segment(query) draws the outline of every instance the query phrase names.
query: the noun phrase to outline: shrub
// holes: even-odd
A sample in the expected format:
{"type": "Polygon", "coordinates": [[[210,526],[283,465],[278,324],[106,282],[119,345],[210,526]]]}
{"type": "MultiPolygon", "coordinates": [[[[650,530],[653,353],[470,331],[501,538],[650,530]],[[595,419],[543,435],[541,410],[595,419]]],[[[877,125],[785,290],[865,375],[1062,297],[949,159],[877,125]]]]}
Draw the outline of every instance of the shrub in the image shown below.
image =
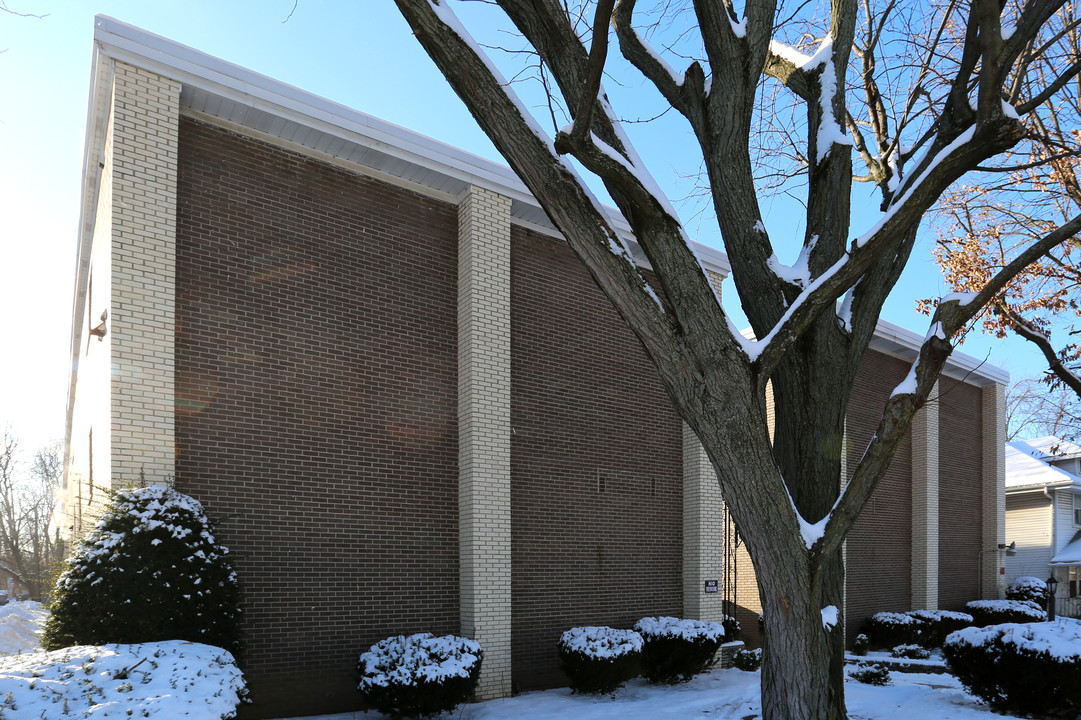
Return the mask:
{"type": "Polygon", "coordinates": [[[918,643],[926,648],[940,648],[949,634],[955,631],[972,625],[974,621],[972,615],[961,612],[937,610],[915,610],[905,613],[922,623],[918,629],[918,643]]]}
{"type": "Polygon", "coordinates": [[[1010,600],[981,600],[969,602],[966,606],[967,612],[972,615],[974,624],[979,627],[1008,623],[1026,623],[1047,621],[1046,611],[1033,602],[1010,600]]]}
{"type": "Polygon", "coordinates": [[[741,625],[735,616],[723,615],[722,618],[722,628],[723,626],[725,640],[729,642],[736,640],[741,630],[741,625]]]}
{"type": "Polygon", "coordinates": [[[874,647],[892,647],[898,645],[918,643],[921,628],[925,622],[905,613],[889,612],[881,612],[873,615],[869,621],[866,630],[871,643],[874,647]]]}
{"type": "Polygon", "coordinates": [[[1077,717],[1081,714],[1081,622],[1063,619],[1053,623],[1003,624],[980,628],[967,628],[950,635],[944,647],[944,653],[951,673],[958,677],[968,691],[984,700],[997,709],[1011,714],[1077,717]]]}
{"type": "Polygon", "coordinates": [[[724,638],[724,631],[721,623],[692,620],[681,620],[671,617],[646,617],[637,622],[635,628],[643,637],[642,663],[644,676],[652,683],[662,683],[675,684],[688,681],[696,674],[706,669],[712,661],[724,638]]]}
{"type": "Polygon", "coordinates": [[[483,654],[477,641],[451,635],[436,637],[428,632],[407,636],[393,636],[377,643],[360,656],[358,668],[361,674],[359,687],[367,703],[381,712],[392,717],[412,717],[452,710],[471,696],[478,683],[483,654]]]}
{"type": "Polygon", "coordinates": [[[562,669],[568,677],[573,691],[585,693],[606,693],[614,691],[635,674],[641,655],[644,640],[640,634],[632,630],[619,630],[607,627],[577,627],[564,632],[558,644],[562,669]]]}
{"type": "Polygon", "coordinates": [[[761,649],[750,650],[742,649],[735,652],[733,656],[733,666],[743,671],[752,672],[760,669],[762,661],[761,649]]]}
{"type": "Polygon", "coordinates": [[[887,612],[874,614],[868,624],[867,631],[871,645],[878,647],[894,647],[898,645],[920,645],[926,648],[939,648],[949,633],[973,624],[973,617],[966,613],[935,610],[915,610],[903,613],[887,612]]]}
{"type": "Polygon", "coordinates": [[[857,635],[853,643],[853,653],[858,656],[866,656],[870,646],[870,642],[867,635],[862,633],[857,635]]]}
{"type": "Polygon", "coordinates": [[[854,670],[849,671],[849,677],[854,680],[861,683],[878,686],[885,686],[890,684],[890,674],[888,669],[885,665],[877,663],[860,663],[854,670]]]}
{"type": "Polygon", "coordinates": [[[896,658],[911,659],[928,659],[930,656],[930,651],[922,646],[913,644],[906,645],[898,645],[891,650],[891,656],[896,658]]]}
{"type": "Polygon", "coordinates": [[[49,651],[73,645],[127,644],[171,640],[187,640],[225,648],[236,654],[239,649],[239,600],[236,576],[228,558],[228,550],[216,543],[211,525],[199,502],[170,488],[154,486],[117,493],[105,509],[101,522],[74,548],[55,584],[50,615],[42,632],[42,646],[49,651]]]}
{"type": "Polygon", "coordinates": [[[1045,581],[1033,576],[1023,576],[1017,578],[1009,584],[1006,590],[1006,599],[1011,600],[1034,602],[1041,607],[1046,607],[1049,596],[1049,589],[1045,581]]]}

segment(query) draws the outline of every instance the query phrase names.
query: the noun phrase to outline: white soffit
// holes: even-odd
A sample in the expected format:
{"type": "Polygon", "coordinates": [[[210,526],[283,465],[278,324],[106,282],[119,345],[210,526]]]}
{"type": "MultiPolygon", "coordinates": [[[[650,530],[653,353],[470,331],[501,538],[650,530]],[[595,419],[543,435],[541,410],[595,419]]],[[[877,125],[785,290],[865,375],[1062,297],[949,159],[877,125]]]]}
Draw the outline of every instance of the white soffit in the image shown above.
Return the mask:
{"type": "MultiPolygon", "coordinates": [[[[100,14],[95,21],[95,42],[104,55],[172,78],[182,83],[181,106],[197,115],[210,116],[229,124],[298,145],[353,165],[452,197],[461,197],[471,185],[484,187],[511,198],[511,216],[522,223],[555,232],[554,227],[531,194],[510,168],[374,117],[100,14]]],[[[697,243],[694,247],[709,269],[727,275],[730,269],[725,254],[697,243]]],[[[616,210],[610,209],[614,227],[631,240],[629,226],[616,210]]]]}

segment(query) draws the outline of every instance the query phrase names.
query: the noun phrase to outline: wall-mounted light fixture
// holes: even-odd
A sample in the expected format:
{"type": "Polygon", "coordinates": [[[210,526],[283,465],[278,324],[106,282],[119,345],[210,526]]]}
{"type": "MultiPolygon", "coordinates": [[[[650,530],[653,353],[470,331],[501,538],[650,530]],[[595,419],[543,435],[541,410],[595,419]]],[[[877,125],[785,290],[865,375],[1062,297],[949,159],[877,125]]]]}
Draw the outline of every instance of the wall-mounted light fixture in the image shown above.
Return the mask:
{"type": "Polygon", "coordinates": [[[102,312],[100,324],[90,330],[90,335],[96,337],[101,341],[107,335],[107,327],[108,311],[107,309],[102,312]]]}

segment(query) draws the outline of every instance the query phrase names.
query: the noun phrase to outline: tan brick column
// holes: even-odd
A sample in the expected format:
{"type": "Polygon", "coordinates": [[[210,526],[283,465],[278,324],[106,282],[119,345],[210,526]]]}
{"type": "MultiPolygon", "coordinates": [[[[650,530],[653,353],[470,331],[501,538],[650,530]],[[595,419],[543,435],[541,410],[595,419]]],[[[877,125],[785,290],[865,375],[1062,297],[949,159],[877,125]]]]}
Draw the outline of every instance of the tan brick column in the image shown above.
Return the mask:
{"type": "Polygon", "coordinates": [[[112,484],[144,479],[154,483],[172,483],[174,474],[174,299],[177,143],[180,84],[142,69],[116,61],[113,106],[112,207],[111,260],[112,284],[108,323],[112,353],[111,414],[112,484]]]}
{"type": "Polygon", "coordinates": [[[939,523],[939,406],[938,401],[939,387],[937,383],[929,395],[929,400],[914,416],[911,427],[912,495],[911,604],[914,609],[938,609],[939,523]]]}
{"type": "Polygon", "coordinates": [[[459,206],[459,279],[458,302],[459,344],[459,501],[461,633],[481,643],[485,657],[477,696],[484,698],[509,696],[511,688],[511,548],[510,481],[510,199],[474,186],[459,206]]]}
{"type": "Polygon", "coordinates": [[[723,594],[720,586],[723,579],[723,502],[714,469],[698,438],[687,424],[683,422],[683,613],[686,618],[721,622],[723,618],[723,594]],[[706,580],[716,581],[717,592],[705,593],[706,580]]]}
{"type": "Polygon", "coordinates": [[[982,598],[987,599],[1003,598],[1005,593],[1005,577],[998,572],[1005,559],[1002,553],[993,550],[1005,541],[1005,499],[1004,484],[1005,462],[1005,386],[994,384],[982,389],[982,464],[983,468],[982,489],[982,518],[983,528],[981,549],[984,549],[982,567],[982,598]]]}
{"type": "MultiPolygon", "coordinates": [[[[723,618],[723,567],[724,547],[723,502],[714,468],[696,435],[686,423],[682,423],[683,471],[683,613],[686,618],[721,622],[723,618]],[[705,593],[706,580],[716,581],[717,592],[705,593]]],[[[724,276],[719,273],[707,270],[707,275],[716,293],[720,296],[724,276]]]]}

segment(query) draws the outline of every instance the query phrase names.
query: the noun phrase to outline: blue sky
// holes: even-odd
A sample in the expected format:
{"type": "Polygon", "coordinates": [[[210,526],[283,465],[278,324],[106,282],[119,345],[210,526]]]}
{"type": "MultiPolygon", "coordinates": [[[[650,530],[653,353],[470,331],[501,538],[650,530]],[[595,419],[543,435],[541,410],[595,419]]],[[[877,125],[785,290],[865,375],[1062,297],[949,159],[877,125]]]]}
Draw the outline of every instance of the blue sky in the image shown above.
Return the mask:
{"type": "MultiPolygon", "coordinates": [[[[152,1],[6,0],[12,11],[49,14],[40,20],[0,13],[0,307],[4,313],[0,338],[0,426],[10,424],[28,450],[52,438],[62,439],[69,366],[70,319],[94,13],[105,14],[319,95],[487,157],[499,157],[416,42],[390,0],[300,0],[293,14],[293,0],[158,0],[152,1]]],[[[687,194],[688,186],[677,174],[696,170],[692,160],[672,150],[687,133],[678,118],[666,117],[656,124],[631,126],[632,136],[652,137],[638,148],[674,201],[687,194]]],[[[923,334],[928,320],[914,311],[914,299],[947,292],[930,254],[929,234],[921,242],[900,285],[884,311],[884,318],[923,334]]],[[[962,349],[1007,369],[1017,378],[1038,373],[1040,359],[1021,341],[1003,342],[975,333],[962,349]]],[[[661,106],[642,85],[609,86],[618,110],[626,98],[636,99],[631,112],[648,118],[661,106]]],[[[775,241],[786,230],[790,209],[777,204],[766,220],[775,241]]],[[[705,243],[717,245],[716,235],[684,213],[689,232],[705,243]]],[[[872,223],[871,217],[853,226],[854,235],[872,223]]]]}

